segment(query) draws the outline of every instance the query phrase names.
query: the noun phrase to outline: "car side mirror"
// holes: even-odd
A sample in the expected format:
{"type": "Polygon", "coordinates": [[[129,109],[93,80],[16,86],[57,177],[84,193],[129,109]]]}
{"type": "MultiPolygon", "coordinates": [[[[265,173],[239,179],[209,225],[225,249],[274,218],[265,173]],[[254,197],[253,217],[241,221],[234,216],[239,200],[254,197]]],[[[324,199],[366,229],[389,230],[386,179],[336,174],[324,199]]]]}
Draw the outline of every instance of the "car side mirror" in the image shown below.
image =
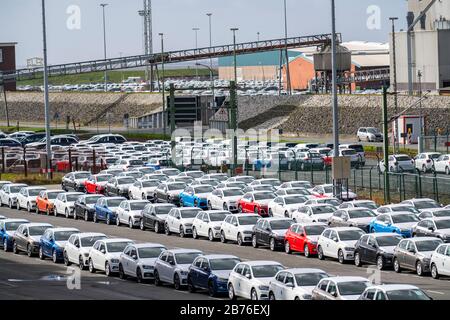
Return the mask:
{"type": "Polygon", "coordinates": [[[138,258],[137,255],[132,255],[132,259],[135,260],[139,259],[138,258]]]}
{"type": "Polygon", "coordinates": [[[105,255],[106,251],[105,249],[101,249],[100,251],[103,255],[104,253],[105,255]]]}
{"type": "Polygon", "coordinates": [[[332,240],[335,242],[338,242],[338,238],[336,237],[335,236],[332,240]]]}
{"type": "Polygon", "coordinates": [[[416,250],[413,248],[409,249],[408,248],[408,252],[412,253],[416,253],[416,250]]]}
{"type": "Polygon", "coordinates": [[[432,232],[436,231],[435,230],[434,227],[429,227],[428,230],[432,232]]]}
{"type": "Polygon", "coordinates": [[[301,237],[305,237],[305,234],[304,233],[300,233],[299,236],[301,237]]]}
{"type": "Polygon", "coordinates": [[[292,283],[288,283],[287,282],[286,287],[290,288],[294,288],[294,284],[292,283]]]}
{"type": "Polygon", "coordinates": [[[246,273],[248,274],[245,274],[245,276],[247,279],[251,279],[252,278],[250,273],[246,273]]]}
{"type": "Polygon", "coordinates": [[[330,294],[334,297],[337,297],[338,296],[336,291],[335,291],[330,294]]]}

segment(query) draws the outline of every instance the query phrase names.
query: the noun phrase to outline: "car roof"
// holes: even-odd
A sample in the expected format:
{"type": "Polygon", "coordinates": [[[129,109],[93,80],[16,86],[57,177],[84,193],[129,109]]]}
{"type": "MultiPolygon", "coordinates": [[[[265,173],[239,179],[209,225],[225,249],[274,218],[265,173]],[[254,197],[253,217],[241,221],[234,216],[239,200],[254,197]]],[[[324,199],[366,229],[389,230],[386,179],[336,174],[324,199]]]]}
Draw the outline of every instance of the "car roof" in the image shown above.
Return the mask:
{"type": "Polygon", "coordinates": [[[198,253],[203,254],[203,252],[199,250],[195,249],[189,249],[180,248],[176,249],[171,249],[166,251],[174,254],[183,253],[198,253]]]}
{"type": "Polygon", "coordinates": [[[370,287],[374,289],[379,289],[385,291],[404,290],[419,289],[419,288],[413,285],[405,284],[385,284],[381,285],[377,285],[370,287]]]}
{"type": "MultiPolygon", "coordinates": [[[[410,240],[414,242],[429,241],[441,240],[439,238],[435,237],[415,237],[413,238],[407,238],[408,241],[409,240],[410,240]]],[[[405,239],[404,239],[401,241],[406,240],[406,239],[405,239]]]]}
{"type": "Polygon", "coordinates": [[[423,220],[440,221],[450,220],[450,217],[435,217],[431,218],[427,218],[423,220]]]}
{"type": "Polygon", "coordinates": [[[376,238],[374,239],[386,236],[392,236],[399,237],[399,236],[401,237],[402,236],[397,233],[391,233],[385,232],[387,233],[382,232],[378,233],[372,233],[366,234],[373,237],[376,238]]]}
{"type": "Polygon", "coordinates": [[[254,216],[261,217],[257,214],[251,213],[240,213],[236,214],[232,214],[233,217],[237,217],[238,218],[243,217],[254,216]]]}
{"type": "Polygon", "coordinates": [[[322,281],[325,280],[329,280],[333,281],[337,283],[349,282],[362,281],[368,282],[370,281],[366,278],[357,276],[337,276],[333,277],[323,278],[322,281]]]}
{"type": "Polygon", "coordinates": [[[47,223],[28,223],[26,224],[28,227],[43,226],[47,226],[54,227],[51,224],[47,223]]]}
{"type": "Polygon", "coordinates": [[[102,241],[106,243],[110,243],[123,242],[134,242],[133,240],[125,238],[106,238],[108,239],[103,239],[98,241],[102,241]]]}
{"type": "Polygon", "coordinates": [[[324,226],[328,227],[329,226],[325,223],[319,222],[309,222],[305,223],[296,223],[292,225],[296,225],[301,226],[303,227],[312,226],[324,226]]]}
{"type": "Polygon", "coordinates": [[[75,228],[61,227],[58,227],[50,229],[54,232],[59,232],[70,231],[74,231],[79,232],[79,230],[75,228]]]}
{"type": "Polygon", "coordinates": [[[334,230],[338,232],[340,231],[344,231],[357,230],[363,231],[363,230],[357,227],[332,227],[334,228],[329,228],[329,230],[334,230]]]}
{"type": "Polygon", "coordinates": [[[233,255],[223,254],[212,254],[208,255],[204,255],[201,257],[208,259],[208,260],[221,259],[239,259],[239,257],[233,255]]]}
{"type": "Polygon", "coordinates": [[[294,274],[300,274],[317,273],[327,273],[327,272],[321,269],[315,268],[288,268],[281,271],[290,272],[294,274]]]}
{"type": "Polygon", "coordinates": [[[98,236],[102,236],[107,237],[106,235],[102,233],[88,232],[85,232],[77,234],[80,238],[94,237],[98,236]]]}
{"type": "Polygon", "coordinates": [[[29,220],[24,219],[8,218],[1,221],[5,223],[10,222],[20,222],[29,223],[29,220]]]}
{"type": "Polygon", "coordinates": [[[140,243],[138,244],[131,244],[138,249],[141,248],[158,248],[163,247],[167,247],[162,244],[156,243],[140,243]]]}
{"type": "Polygon", "coordinates": [[[276,261],[262,260],[254,260],[252,261],[246,261],[242,262],[250,266],[255,266],[272,265],[282,265],[282,264],[276,261]]]}

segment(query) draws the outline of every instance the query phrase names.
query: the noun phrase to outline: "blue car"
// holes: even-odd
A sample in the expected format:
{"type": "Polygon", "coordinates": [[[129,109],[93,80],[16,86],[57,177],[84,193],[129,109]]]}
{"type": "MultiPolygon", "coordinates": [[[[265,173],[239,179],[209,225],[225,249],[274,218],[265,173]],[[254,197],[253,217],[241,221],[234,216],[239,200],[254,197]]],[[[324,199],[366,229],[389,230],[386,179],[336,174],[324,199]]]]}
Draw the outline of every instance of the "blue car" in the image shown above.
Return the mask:
{"type": "Polygon", "coordinates": [[[214,187],[207,185],[198,185],[196,186],[191,186],[187,187],[184,191],[180,193],[180,206],[191,207],[197,207],[203,209],[207,209],[207,197],[210,193],[214,191],[214,187]]]}
{"type": "Polygon", "coordinates": [[[93,219],[97,222],[100,221],[105,221],[107,225],[115,224],[116,220],[116,211],[123,200],[128,200],[123,197],[103,197],[98,200],[94,207],[94,211],[95,210],[93,219]]]}
{"type": "Polygon", "coordinates": [[[371,233],[378,232],[396,233],[401,235],[407,238],[412,237],[412,228],[420,221],[414,213],[406,212],[396,212],[394,213],[390,213],[382,214],[378,216],[372,220],[369,226],[369,230],[371,233]]]}
{"type": "Polygon", "coordinates": [[[64,259],[63,255],[64,247],[71,235],[81,232],[77,229],[73,228],[51,228],[46,230],[44,234],[41,236],[39,244],[39,257],[42,261],[46,258],[51,258],[54,263],[58,263],[64,259]]]}
{"type": "Polygon", "coordinates": [[[24,219],[0,219],[0,244],[2,247],[4,251],[9,251],[12,249],[12,245],[13,235],[20,225],[27,223],[29,223],[29,221],[24,219]]]}
{"type": "Polygon", "coordinates": [[[208,291],[209,295],[213,297],[222,294],[226,294],[228,291],[227,286],[229,275],[236,265],[241,261],[238,257],[230,255],[204,255],[196,258],[189,268],[187,281],[188,283],[188,288],[191,293],[199,289],[208,291]]]}

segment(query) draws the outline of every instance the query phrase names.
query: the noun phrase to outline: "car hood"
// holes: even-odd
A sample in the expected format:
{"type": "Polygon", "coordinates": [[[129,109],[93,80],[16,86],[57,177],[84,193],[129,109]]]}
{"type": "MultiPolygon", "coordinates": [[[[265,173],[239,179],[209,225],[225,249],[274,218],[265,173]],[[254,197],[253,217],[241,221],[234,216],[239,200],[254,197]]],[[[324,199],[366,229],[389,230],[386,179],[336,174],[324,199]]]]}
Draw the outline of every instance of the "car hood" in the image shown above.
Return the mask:
{"type": "Polygon", "coordinates": [[[232,196],[228,197],[225,197],[222,199],[228,202],[235,202],[239,201],[242,197],[243,196],[232,196]]]}
{"type": "Polygon", "coordinates": [[[410,229],[418,223],[416,222],[410,222],[406,223],[401,223],[395,224],[392,226],[397,227],[401,229],[410,229]]]}
{"type": "Polygon", "coordinates": [[[438,234],[449,235],[450,233],[450,228],[448,229],[438,229],[437,232],[438,234]]]}
{"type": "Polygon", "coordinates": [[[254,203],[262,206],[267,206],[272,200],[273,199],[269,199],[265,200],[260,200],[254,201],[254,203]]]}
{"type": "Polygon", "coordinates": [[[197,193],[199,194],[195,194],[195,195],[197,198],[206,199],[207,197],[210,193],[197,193]]]}
{"type": "Polygon", "coordinates": [[[55,241],[55,244],[60,247],[63,248],[64,248],[67,242],[68,241],[55,241]]]}
{"type": "Polygon", "coordinates": [[[288,229],[283,229],[285,230],[272,230],[273,233],[280,237],[284,237],[288,229]]]}
{"type": "Polygon", "coordinates": [[[140,259],[139,262],[141,265],[147,265],[154,266],[157,259],[158,258],[144,258],[146,259],[140,259]]]}
{"type": "Polygon", "coordinates": [[[228,279],[231,272],[231,270],[214,270],[216,271],[212,271],[212,274],[218,277],[219,278],[228,279]]]}
{"type": "Polygon", "coordinates": [[[127,189],[134,184],[124,184],[122,185],[117,186],[120,188],[118,189],[127,189]]]}
{"type": "Polygon", "coordinates": [[[30,239],[34,242],[39,242],[41,238],[41,236],[30,236],[30,239]]]}
{"type": "Polygon", "coordinates": [[[100,186],[104,186],[109,182],[107,181],[103,181],[101,182],[97,182],[96,185],[100,186]]]}
{"type": "Polygon", "coordinates": [[[254,225],[242,225],[244,226],[239,226],[239,231],[243,231],[241,232],[247,231],[252,232],[253,230],[254,225]]]}
{"type": "Polygon", "coordinates": [[[111,253],[107,253],[106,258],[109,259],[119,259],[119,258],[121,254],[121,252],[115,252],[111,253]]]}
{"type": "Polygon", "coordinates": [[[429,258],[427,259],[431,258],[431,257],[434,252],[435,251],[422,251],[417,254],[418,259],[419,258],[429,258]]]}
{"type": "Polygon", "coordinates": [[[138,215],[142,215],[142,210],[132,210],[128,212],[130,213],[129,214],[133,216],[138,215]]]}
{"type": "Polygon", "coordinates": [[[340,244],[345,245],[343,246],[355,247],[356,244],[358,240],[351,240],[347,241],[340,241],[340,244]]]}
{"type": "Polygon", "coordinates": [[[13,236],[15,231],[6,231],[6,234],[11,237],[13,236]]]}
{"type": "Polygon", "coordinates": [[[222,225],[223,221],[214,221],[216,222],[211,222],[208,224],[212,227],[218,227],[216,226],[220,227],[222,225]]]}
{"type": "Polygon", "coordinates": [[[263,285],[265,286],[269,286],[271,281],[273,280],[273,277],[268,277],[264,278],[254,278],[254,282],[255,286],[263,285]]]}
{"type": "Polygon", "coordinates": [[[349,222],[353,222],[357,224],[363,224],[367,225],[371,223],[370,222],[375,218],[373,217],[367,217],[363,218],[357,218],[349,219],[349,222]]]}
{"type": "Polygon", "coordinates": [[[167,195],[174,196],[179,196],[180,194],[183,190],[174,190],[166,192],[169,194],[167,195]]]}
{"type": "Polygon", "coordinates": [[[296,293],[300,295],[307,294],[312,295],[312,292],[315,287],[316,286],[300,286],[302,287],[297,287],[294,289],[296,293]]]}
{"type": "Polygon", "coordinates": [[[321,235],[315,235],[311,236],[307,236],[307,237],[309,240],[309,241],[317,243],[320,236],[321,235]]]}
{"type": "Polygon", "coordinates": [[[166,220],[168,215],[169,214],[159,214],[157,215],[156,216],[156,217],[162,220],[166,220]]]}
{"type": "Polygon", "coordinates": [[[195,218],[184,218],[180,219],[180,222],[184,224],[192,224],[195,218]]]}
{"type": "Polygon", "coordinates": [[[381,247],[380,250],[381,251],[385,253],[393,254],[394,252],[394,248],[395,250],[396,246],[390,246],[386,247],[381,247]]]}
{"type": "Polygon", "coordinates": [[[341,296],[341,299],[344,300],[358,300],[361,295],[348,295],[344,296],[341,296]]]}
{"type": "Polygon", "coordinates": [[[82,178],[84,179],[75,179],[75,183],[79,184],[83,184],[86,180],[87,182],[87,178],[82,178]]]}
{"type": "Polygon", "coordinates": [[[187,272],[189,271],[189,266],[190,268],[191,264],[178,264],[177,267],[179,270],[187,272]]]}
{"type": "Polygon", "coordinates": [[[142,189],[144,192],[152,192],[158,187],[146,187],[142,189]]]}

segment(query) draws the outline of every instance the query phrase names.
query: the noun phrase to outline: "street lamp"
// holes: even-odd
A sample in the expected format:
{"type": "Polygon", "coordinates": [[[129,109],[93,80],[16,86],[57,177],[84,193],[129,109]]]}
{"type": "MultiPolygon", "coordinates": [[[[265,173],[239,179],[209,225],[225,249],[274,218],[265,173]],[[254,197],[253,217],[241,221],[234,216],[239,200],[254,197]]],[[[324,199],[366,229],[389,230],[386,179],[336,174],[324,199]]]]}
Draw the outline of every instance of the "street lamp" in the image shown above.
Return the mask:
{"type": "Polygon", "coordinates": [[[107,91],[107,67],[106,63],[107,55],[106,36],[105,14],[105,7],[109,5],[107,3],[103,3],[99,5],[102,7],[103,21],[103,29],[104,55],[105,63],[104,82],[104,89],[106,93],[107,91]]]}
{"type": "Polygon", "coordinates": [[[165,118],[166,110],[165,91],[165,81],[164,56],[164,35],[163,33],[159,33],[159,35],[161,38],[161,50],[162,70],[162,80],[161,78],[162,85],[162,89],[163,109],[163,113],[162,118],[163,124],[163,128],[164,138],[166,135],[166,123],[165,118]]]}
{"type": "Polygon", "coordinates": [[[260,39],[260,32],[257,32],[257,40],[259,43],[260,39]]]}
{"type": "MultiPolygon", "coordinates": [[[[191,29],[195,32],[195,48],[197,54],[198,46],[198,31],[201,29],[196,27],[191,29]]],[[[199,79],[198,66],[197,68],[196,66],[196,78],[198,82],[199,79]]],[[[198,61],[196,58],[196,63],[198,63],[198,61]]]]}
{"type": "MultiPolygon", "coordinates": [[[[393,86],[394,96],[395,114],[399,113],[398,112],[398,99],[397,92],[398,88],[397,83],[397,76],[396,55],[396,42],[395,25],[395,21],[398,20],[398,17],[390,17],[389,19],[391,20],[392,24],[392,43],[393,65],[393,86]]],[[[398,120],[396,120],[395,125],[395,129],[394,134],[395,136],[393,141],[394,145],[394,149],[395,153],[397,153],[399,149],[398,128],[398,120]]]]}
{"type": "Polygon", "coordinates": [[[286,80],[287,91],[290,96],[291,93],[291,83],[290,74],[289,59],[287,43],[288,33],[287,13],[287,7],[286,0],[283,1],[284,5],[284,19],[285,39],[285,49],[286,69],[286,80]]]}
{"type": "Polygon", "coordinates": [[[234,79],[236,86],[237,84],[237,63],[236,46],[236,31],[240,30],[238,29],[240,28],[232,28],[230,29],[233,33],[233,48],[234,66],[234,79]]]}
{"type": "MultiPolygon", "coordinates": [[[[210,57],[210,78],[212,91],[213,99],[213,106],[211,107],[215,107],[215,94],[214,81],[213,66],[212,57],[210,57]]],[[[210,49],[209,50],[211,54],[212,44],[212,13],[207,13],[206,15],[208,16],[209,20],[209,45],[210,49]]]]}

